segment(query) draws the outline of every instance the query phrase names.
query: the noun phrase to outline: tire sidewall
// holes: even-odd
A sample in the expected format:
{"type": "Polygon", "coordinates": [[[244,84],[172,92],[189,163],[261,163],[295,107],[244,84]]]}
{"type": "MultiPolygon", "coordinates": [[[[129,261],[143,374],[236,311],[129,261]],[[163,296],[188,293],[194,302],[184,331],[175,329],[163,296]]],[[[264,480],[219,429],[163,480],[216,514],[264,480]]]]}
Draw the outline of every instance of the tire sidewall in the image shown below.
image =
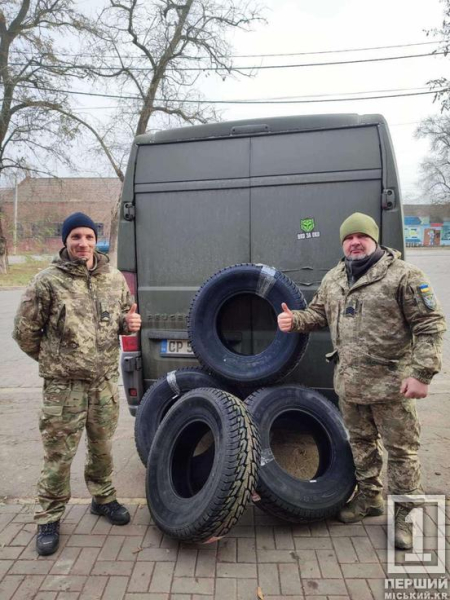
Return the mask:
{"type": "Polygon", "coordinates": [[[292,310],[302,310],[307,306],[303,296],[298,288],[287,285],[284,277],[279,271],[274,271],[274,282],[264,295],[260,290],[262,266],[253,265],[240,265],[223,270],[211,278],[201,289],[192,304],[189,320],[189,335],[195,352],[203,364],[227,381],[232,381],[238,384],[256,386],[271,382],[286,374],[296,365],[306,348],[308,336],[294,333],[287,334],[276,329],[273,340],[267,348],[257,355],[241,355],[233,352],[224,345],[217,329],[217,321],[220,309],[227,301],[241,294],[254,294],[266,300],[271,306],[276,316],[281,310],[281,303],[286,302],[292,310]]]}
{"type": "Polygon", "coordinates": [[[224,467],[225,453],[220,451],[226,439],[227,432],[216,411],[210,407],[208,403],[199,404],[195,401],[184,399],[183,406],[174,406],[169,418],[161,429],[157,432],[149,456],[147,468],[147,498],[151,499],[151,508],[152,516],[157,524],[162,521],[160,514],[164,516],[164,525],[168,522],[174,530],[187,528],[194,521],[201,519],[206,507],[210,505],[216,496],[219,483],[219,476],[224,467]],[[211,430],[214,440],[215,454],[211,473],[202,489],[193,498],[182,498],[175,490],[172,479],[172,470],[170,466],[172,462],[174,446],[179,436],[188,425],[196,420],[206,423],[211,430]],[[189,419],[186,418],[186,412],[189,412],[189,419]],[[168,445],[167,440],[173,442],[168,445]],[[163,489],[163,493],[158,492],[163,489]]]}
{"type": "Polygon", "coordinates": [[[173,405],[181,398],[183,394],[195,388],[214,387],[224,390],[224,384],[202,369],[196,367],[173,371],[179,393],[171,387],[166,376],[156,381],[145,393],[138,408],[135,420],[135,443],[142,462],[146,466],[151,446],[160,425],[164,417],[173,405]]]}
{"type": "MultiPolygon", "coordinates": [[[[240,436],[236,437],[238,429],[245,428],[246,439],[253,445],[248,415],[242,405],[239,409],[240,421],[236,421],[236,407],[239,400],[233,397],[230,405],[230,396],[216,389],[201,389],[190,391],[177,403],[172,407],[162,422],[152,445],[147,465],[146,486],[147,501],[154,521],[166,534],[179,539],[201,541],[227,527],[224,523],[237,512],[241,513],[250,497],[249,482],[250,472],[246,461],[237,460],[239,453],[240,436]],[[205,423],[214,437],[214,458],[211,471],[202,488],[196,494],[189,497],[182,497],[175,488],[172,467],[175,451],[180,436],[191,423],[205,423]],[[245,482],[246,488],[236,489],[235,475],[245,482]]],[[[254,467],[259,456],[252,450],[254,467]]],[[[185,439],[189,440],[191,436],[187,435],[185,439]]]]}
{"type": "Polygon", "coordinates": [[[295,512],[302,509],[312,512],[324,510],[334,505],[342,505],[347,499],[355,485],[353,460],[348,440],[348,435],[339,412],[335,406],[315,390],[294,386],[285,385],[261,390],[245,403],[259,430],[261,445],[261,463],[259,473],[258,490],[264,495],[265,490],[275,494],[281,503],[295,512]],[[277,463],[270,446],[270,432],[273,424],[277,418],[290,411],[298,411],[312,418],[327,437],[330,450],[330,460],[324,473],[316,478],[309,480],[301,480],[292,476],[277,463]]]}

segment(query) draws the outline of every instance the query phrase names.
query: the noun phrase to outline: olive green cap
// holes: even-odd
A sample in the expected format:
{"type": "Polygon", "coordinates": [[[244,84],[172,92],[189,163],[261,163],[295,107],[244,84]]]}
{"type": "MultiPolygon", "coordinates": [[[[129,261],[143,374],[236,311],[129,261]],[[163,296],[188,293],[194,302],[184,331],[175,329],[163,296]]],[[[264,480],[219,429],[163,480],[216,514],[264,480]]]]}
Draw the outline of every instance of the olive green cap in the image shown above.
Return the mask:
{"type": "Polygon", "coordinates": [[[341,244],[348,235],[356,233],[363,233],[372,238],[375,242],[379,243],[379,229],[374,219],[368,215],[357,212],[351,215],[341,224],[340,231],[340,238],[341,244]]]}

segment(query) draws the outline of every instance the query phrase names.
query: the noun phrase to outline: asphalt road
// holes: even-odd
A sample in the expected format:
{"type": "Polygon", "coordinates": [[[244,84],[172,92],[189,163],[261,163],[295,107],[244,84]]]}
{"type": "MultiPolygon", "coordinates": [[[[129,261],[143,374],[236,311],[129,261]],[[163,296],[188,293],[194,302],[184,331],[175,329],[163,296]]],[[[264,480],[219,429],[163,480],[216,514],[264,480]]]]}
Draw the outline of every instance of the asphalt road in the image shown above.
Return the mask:
{"type": "MultiPolygon", "coordinates": [[[[29,499],[34,497],[36,480],[39,474],[42,455],[37,419],[41,396],[41,381],[38,375],[37,364],[21,352],[11,337],[14,314],[22,292],[18,290],[0,290],[0,422],[0,499],[5,498],[29,499]]],[[[450,416],[449,390],[450,386],[450,332],[445,334],[445,352],[443,370],[431,385],[429,398],[417,402],[423,428],[421,455],[423,467],[425,488],[428,493],[448,494],[450,490],[450,437],[448,431],[450,416]]],[[[122,397],[120,423],[114,440],[115,482],[120,498],[144,498],[145,470],[138,457],[134,443],[134,419],[129,414],[124,397],[122,397]]],[[[450,321],[450,251],[435,249],[410,249],[407,254],[407,260],[417,265],[427,273],[450,321]]],[[[83,439],[72,468],[72,498],[89,498],[83,477],[84,453],[83,439]]]]}

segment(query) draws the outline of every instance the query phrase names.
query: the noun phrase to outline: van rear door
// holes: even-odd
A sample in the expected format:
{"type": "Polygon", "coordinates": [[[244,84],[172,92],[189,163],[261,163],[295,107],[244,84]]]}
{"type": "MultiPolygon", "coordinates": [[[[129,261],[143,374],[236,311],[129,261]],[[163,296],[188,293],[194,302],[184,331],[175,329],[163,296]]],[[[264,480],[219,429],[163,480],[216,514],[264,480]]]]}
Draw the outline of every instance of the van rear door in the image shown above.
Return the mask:
{"type": "MultiPolygon", "coordinates": [[[[136,226],[136,248],[140,311],[145,310],[145,326],[141,334],[142,352],[153,360],[143,360],[144,378],[154,378],[180,366],[180,353],[171,357],[171,345],[165,345],[165,339],[187,339],[185,318],[192,298],[200,285],[213,274],[225,266],[249,261],[250,197],[249,179],[250,139],[203,140],[178,143],[152,144],[139,147],[135,180],[136,226]]],[[[189,361],[189,348],[183,344],[179,349],[189,365],[196,363],[192,355],[189,361]]]]}
{"type": "MultiPolygon", "coordinates": [[[[251,262],[275,265],[296,283],[309,302],[315,293],[325,273],[335,266],[342,254],[339,238],[339,224],[353,212],[362,210],[373,217],[380,227],[381,213],[382,165],[377,125],[350,128],[292,132],[251,138],[251,262]]],[[[312,334],[309,351],[289,379],[312,387],[332,388],[332,366],[325,363],[325,354],[332,350],[328,332],[324,331],[312,334]]]]}

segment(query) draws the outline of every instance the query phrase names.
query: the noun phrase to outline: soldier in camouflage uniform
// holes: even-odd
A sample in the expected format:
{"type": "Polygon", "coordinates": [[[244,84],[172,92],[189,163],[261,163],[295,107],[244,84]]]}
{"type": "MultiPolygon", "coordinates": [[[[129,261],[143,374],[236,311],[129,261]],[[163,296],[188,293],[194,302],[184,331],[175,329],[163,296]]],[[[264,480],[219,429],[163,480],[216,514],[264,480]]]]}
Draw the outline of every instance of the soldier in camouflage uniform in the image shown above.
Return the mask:
{"type": "Polygon", "coordinates": [[[119,411],[117,382],[118,376],[119,335],[139,331],[141,320],[131,299],[127,285],[121,273],[110,266],[108,256],[96,251],[97,230],[93,221],[82,213],[75,213],[64,221],[62,231],[64,247],[51,266],[37,274],[24,293],[16,316],[13,336],[23,351],[39,362],[39,372],[44,381],[42,406],[39,423],[44,449],[44,463],[37,487],[38,505],[35,516],[38,525],[37,548],[39,554],[52,554],[59,546],[59,524],[70,496],[70,468],[84,428],[86,428],[88,450],[85,471],[85,480],[92,496],[91,513],[105,516],[112,524],[123,525],[129,522],[130,517],[127,509],[116,501],[116,493],[111,480],[113,467],[111,451],[111,441],[117,424],[119,411]]]}
{"type": "MultiPolygon", "coordinates": [[[[426,398],[431,379],[440,369],[445,318],[426,277],[420,269],[401,260],[399,251],[378,246],[379,230],[373,218],[355,212],[341,226],[340,234],[345,258],[325,276],[317,293],[305,311],[292,311],[284,303],[278,321],[281,331],[307,332],[329,326],[334,350],[331,357],[335,362],[334,383],[343,417],[348,430],[356,469],[358,492],[339,514],[343,522],[356,522],[368,515],[382,514],[384,510],[380,475],[382,466],[381,439],[388,453],[388,486],[390,494],[415,495],[422,493],[418,455],[420,427],[415,406],[415,398],[426,398]]],[[[412,548],[411,526],[405,520],[413,505],[407,503],[398,505],[396,517],[396,547],[412,548]]]]}

